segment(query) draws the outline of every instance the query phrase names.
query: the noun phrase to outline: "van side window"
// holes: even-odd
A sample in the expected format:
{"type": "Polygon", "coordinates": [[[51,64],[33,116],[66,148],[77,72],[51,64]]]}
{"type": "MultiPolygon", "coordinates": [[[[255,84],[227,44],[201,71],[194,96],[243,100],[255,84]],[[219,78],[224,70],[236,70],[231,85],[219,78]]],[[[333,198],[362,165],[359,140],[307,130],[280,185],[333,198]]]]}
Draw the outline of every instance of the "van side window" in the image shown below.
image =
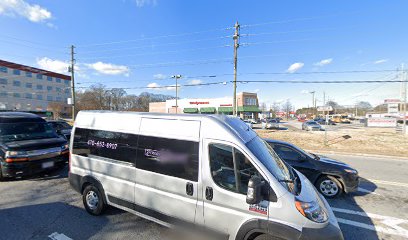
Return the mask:
{"type": "Polygon", "coordinates": [[[198,158],[199,146],[198,142],[165,138],[140,135],[138,145],[138,158],[136,164],[137,168],[157,173],[180,178],[197,182],[198,180],[198,170],[199,162],[198,158]]]}
{"type": "Polygon", "coordinates": [[[225,145],[221,144],[210,144],[209,147],[210,167],[212,176],[215,183],[219,186],[227,190],[243,194],[247,194],[248,184],[250,178],[255,175],[262,177],[246,157],[238,150],[230,146],[225,145]]]}
{"type": "Polygon", "coordinates": [[[135,164],[136,154],[138,135],[124,133],[100,130],[95,130],[80,128],[76,128],[74,133],[73,154],[84,156],[92,156],[101,157],[135,164]]]}
{"type": "Polygon", "coordinates": [[[236,187],[236,182],[234,169],[233,156],[233,148],[229,146],[220,144],[210,144],[209,147],[210,166],[211,174],[215,183],[219,186],[225,189],[236,192],[237,188],[236,187]]]}

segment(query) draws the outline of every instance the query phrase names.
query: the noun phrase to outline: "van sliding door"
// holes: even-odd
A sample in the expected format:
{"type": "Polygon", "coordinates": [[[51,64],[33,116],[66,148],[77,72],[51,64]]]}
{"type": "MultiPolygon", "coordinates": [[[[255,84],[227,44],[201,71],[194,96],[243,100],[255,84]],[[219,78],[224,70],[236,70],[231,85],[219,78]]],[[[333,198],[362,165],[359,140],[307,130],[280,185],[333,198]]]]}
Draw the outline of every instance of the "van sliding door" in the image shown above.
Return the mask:
{"type": "Polygon", "coordinates": [[[135,210],[167,223],[178,225],[179,224],[189,224],[194,223],[197,202],[198,184],[199,158],[199,140],[200,122],[174,119],[164,119],[142,118],[137,150],[136,171],[135,200],[136,208],[135,210]]]}

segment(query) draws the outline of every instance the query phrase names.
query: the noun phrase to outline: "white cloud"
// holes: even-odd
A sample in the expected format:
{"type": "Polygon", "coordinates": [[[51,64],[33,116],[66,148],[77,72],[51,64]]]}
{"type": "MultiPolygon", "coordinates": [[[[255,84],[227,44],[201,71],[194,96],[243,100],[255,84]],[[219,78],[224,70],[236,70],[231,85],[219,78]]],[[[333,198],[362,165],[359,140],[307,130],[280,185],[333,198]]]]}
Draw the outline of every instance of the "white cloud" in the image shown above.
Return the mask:
{"type": "Polygon", "coordinates": [[[154,89],[155,90],[161,87],[159,84],[155,83],[150,83],[146,86],[150,89],[154,89]]]}
{"type": "Polygon", "coordinates": [[[380,64],[385,63],[389,61],[389,59],[380,59],[375,61],[374,60],[373,64],[380,64]]]}
{"type": "Polygon", "coordinates": [[[136,0],[136,6],[140,8],[141,7],[143,7],[149,5],[156,6],[157,4],[157,0],[136,0]]]}
{"type": "MultiPolygon", "coordinates": [[[[161,84],[156,83],[152,82],[154,83],[149,83],[147,86],[148,89],[159,91],[165,91],[174,90],[176,89],[176,85],[175,84],[164,86],[159,85],[161,84]]],[[[181,87],[179,83],[178,86],[179,91],[181,87]]]]}
{"type": "Polygon", "coordinates": [[[252,92],[256,93],[260,92],[260,89],[256,89],[252,92]]]}
{"type": "Polygon", "coordinates": [[[287,70],[288,71],[286,72],[293,73],[301,69],[304,65],[304,63],[298,62],[297,63],[293,63],[287,70]]]}
{"type": "Polygon", "coordinates": [[[307,94],[311,92],[308,90],[303,90],[299,93],[303,94],[307,94]]]}
{"type": "Polygon", "coordinates": [[[188,82],[190,83],[187,84],[193,85],[197,85],[202,84],[202,80],[198,79],[194,79],[188,82]]]}
{"type": "Polygon", "coordinates": [[[96,71],[99,73],[109,75],[120,75],[129,76],[129,73],[130,71],[128,67],[123,65],[117,65],[109,63],[105,63],[98,61],[100,62],[98,62],[91,64],[85,64],[87,67],[96,71]]]}
{"type": "Polygon", "coordinates": [[[162,74],[158,73],[160,74],[157,74],[153,75],[153,78],[157,80],[162,80],[168,78],[166,75],[162,74]]]}
{"type": "Polygon", "coordinates": [[[39,67],[49,71],[60,73],[68,73],[68,70],[69,64],[63,61],[59,60],[55,60],[45,57],[44,57],[36,60],[37,64],[39,67]]]}
{"type": "Polygon", "coordinates": [[[0,15],[4,15],[13,17],[18,16],[24,17],[25,18],[32,22],[43,22],[52,18],[52,13],[46,9],[38,5],[34,4],[30,4],[26,2],[23,0],[1,0],[0,3],[0,15]]]}
{"type": "Polygon", "coordinates": [[[316,66],[317,66],[321,67],[332,63],[333,59],[331,58],[327,58],[329,59],[324,59],[314,64],[316,66]]]}

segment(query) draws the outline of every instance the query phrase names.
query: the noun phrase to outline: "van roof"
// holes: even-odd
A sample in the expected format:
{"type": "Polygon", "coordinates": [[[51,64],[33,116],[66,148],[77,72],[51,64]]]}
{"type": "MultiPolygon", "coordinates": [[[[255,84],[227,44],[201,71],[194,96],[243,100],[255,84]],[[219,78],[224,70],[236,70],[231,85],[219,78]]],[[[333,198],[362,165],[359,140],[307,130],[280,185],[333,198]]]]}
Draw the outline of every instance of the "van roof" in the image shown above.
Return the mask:
{"type": "MultiPolygon", "coordinates": [[[[118,111],[94,110],[85,110],[78,113],[79,120],[81,115],[97,115],[101,114],[124,115],[130,115],[136,117],[154,117],[166,119],[194,120],[202,120],[200,121],[208,120],[214,122],[219,126],[224,129],[231,132],[234,135],[240,139],[245,143],[249,141],[257,135],[248,125],[238,118],[225,115],[213,114],[176,114],[160,113],[140,112],[118,111]],[[242,124],[238,123],[242,122],[242,124]]],[[[75,121],[75,125],[77,125],[77,121],[75,121]]]]}
{"type": "Polygon", "coordinates": [[[0,123],[8,123],[27,122],[46,122],[46,121],[37,115],[35,114],[23,112],[0,112],[0,123]]]}

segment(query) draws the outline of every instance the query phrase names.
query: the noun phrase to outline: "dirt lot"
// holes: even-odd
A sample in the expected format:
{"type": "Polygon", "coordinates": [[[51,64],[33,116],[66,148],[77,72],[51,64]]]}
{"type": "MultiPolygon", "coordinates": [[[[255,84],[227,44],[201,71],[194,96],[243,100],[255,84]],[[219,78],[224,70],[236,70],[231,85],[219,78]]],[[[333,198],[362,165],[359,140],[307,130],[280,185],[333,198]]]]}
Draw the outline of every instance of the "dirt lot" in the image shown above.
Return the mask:
{"type": "Polygon", "coordinates": [[[314,132],[307,132],[294,127],[293,125],[289,125],[283,124],[289,128],[286,130],[273,130],[253,129],[262,137],[276,139],[290,142],[305,149],[319,151],[329,151],[353,153],[372,154],[408,157],[408,136],[404,136],[400,134],[396,134],[395,129],[379,128],[367,128],[365,127],[352,125],[348,126],[339,126],[331,128],[327,131],[328,146],[324,146],[325,133],[324,131],[314,132]],[[348,135],[352,137],[346,140],[341,136],[348,135]]]}

